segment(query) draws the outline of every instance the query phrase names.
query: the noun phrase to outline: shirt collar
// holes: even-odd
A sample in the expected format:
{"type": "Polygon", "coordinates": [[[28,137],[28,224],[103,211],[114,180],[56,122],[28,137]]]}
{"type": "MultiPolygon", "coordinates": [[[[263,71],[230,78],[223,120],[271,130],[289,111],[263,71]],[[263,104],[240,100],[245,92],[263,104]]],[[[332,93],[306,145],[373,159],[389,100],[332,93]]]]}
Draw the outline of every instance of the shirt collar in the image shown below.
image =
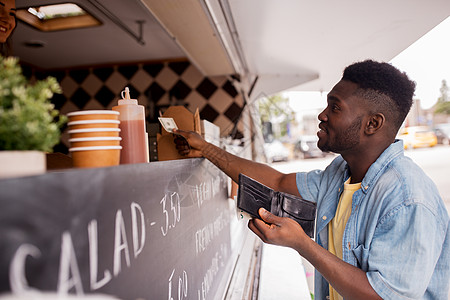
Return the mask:
{"type": "MultiPolygon", "coordinates": [[[[404,141],[396,139],[389,147],[385,149],[375,162],[370,166],[361,183],[361,188],[364,193],[368,193],[367,192],[381,173],[382,170],[393,160],[399,156],[403,156],[404,153],[403,142],[404,141]]],[[[347,163],[345,166],[345,171],[343,177],[344,182],[349,179],[350,175],[349,168],[347,163]]]]}
{"type": "Polygon", "coordinates": [[[361,183],[362,192],[366,193],[370,188],[377,180],[379,175],[381,175],[383,170],[395,159],[400,156],[404,155],[403,140],[395,140],[389,147],[385,149],[381,155],[378,158],[369,168],[361,183]]]}

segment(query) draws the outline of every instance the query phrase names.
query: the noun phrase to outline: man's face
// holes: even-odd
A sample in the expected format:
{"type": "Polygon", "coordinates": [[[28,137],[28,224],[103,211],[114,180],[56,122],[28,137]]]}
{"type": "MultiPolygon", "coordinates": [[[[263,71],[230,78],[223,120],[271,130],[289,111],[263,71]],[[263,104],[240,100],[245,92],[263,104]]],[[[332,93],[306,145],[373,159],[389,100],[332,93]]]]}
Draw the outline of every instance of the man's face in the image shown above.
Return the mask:
{"type": "Polygon", "coordinates": [[[4,43],[7,39],[16,25],[15,17],[16,13],[16,11],[15,0],[0,0],[0,43],[4,43]]]}
{"type": "Polygon", "coordinates": [[[353,151],[357,151],[360,141],[362,130],[361,130],[364,118],[367,114],[363,106],[365,103],[352,93],[357,89],[357,84],[347,81],[339,81],[333,88],[327,96],[327,107],[320,113],[318,117],[320,121],[319,127],[320,129],[317,134],[319,138],[318,147],[323,151],[328,151],[343,154],[353,151]]]}

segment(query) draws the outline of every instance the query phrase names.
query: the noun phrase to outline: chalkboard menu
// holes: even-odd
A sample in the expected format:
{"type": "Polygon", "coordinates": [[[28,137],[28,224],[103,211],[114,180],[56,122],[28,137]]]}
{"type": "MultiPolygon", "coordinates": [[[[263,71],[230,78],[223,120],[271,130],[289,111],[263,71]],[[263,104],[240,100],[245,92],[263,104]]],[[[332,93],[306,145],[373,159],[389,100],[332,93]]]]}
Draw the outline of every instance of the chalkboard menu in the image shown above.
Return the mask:
{"type": "Polygon", "coordinates": [[[223,282],[229,274],[224,271],[230,261],[230,210],[227,198],[226,177],[221,171],[204,159],[187,159],[183,160],[79,170],[70,170],[29,177],[0,180],[0,293],[25,294],[32,291],[82,295],[97,294],[107,294],[122,299],[213,299],[222,293],[223,282]]]}

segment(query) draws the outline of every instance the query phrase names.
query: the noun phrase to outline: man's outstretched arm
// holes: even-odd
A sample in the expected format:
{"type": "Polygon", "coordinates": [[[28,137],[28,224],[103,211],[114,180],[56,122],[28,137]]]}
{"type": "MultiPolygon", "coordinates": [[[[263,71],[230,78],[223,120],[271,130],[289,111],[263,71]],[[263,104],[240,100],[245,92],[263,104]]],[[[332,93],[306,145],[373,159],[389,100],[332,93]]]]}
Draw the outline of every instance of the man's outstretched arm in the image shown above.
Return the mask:
{"type": "Polygon", "coordinates": [[[265,164],[259,163],[236,156],[212,144],[205,141],[201,136],[194,132],[189,132],[180,130],[176,130],[174,133],[181,136],[174,139],[179,153],[184,156],[189,157],[204,157],[210,161],[230,177],[233,181],[238,182],[239,173],[242,173],[250,177],[275,190],[281,191],[295,195],[299,195],[296,184],[296,178],[294,173],[290,174],[285,174],[278,171],[265,164]]]}

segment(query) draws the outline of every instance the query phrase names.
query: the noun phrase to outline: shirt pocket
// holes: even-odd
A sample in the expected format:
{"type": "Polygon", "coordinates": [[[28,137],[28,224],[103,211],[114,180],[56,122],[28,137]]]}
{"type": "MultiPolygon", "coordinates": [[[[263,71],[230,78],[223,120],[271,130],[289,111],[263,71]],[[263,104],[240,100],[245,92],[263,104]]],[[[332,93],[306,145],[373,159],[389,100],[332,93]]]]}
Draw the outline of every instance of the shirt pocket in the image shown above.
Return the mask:
{"type": "Polygon", "coordinates": [[[364,247],[364,245],[358,245],[356,248],[352,249],[353,254],[355,257],[357,261],[357,267],[365,271],[369,270],[368,269],[368,263],[369,253],[369,249],[364,247]]]}

